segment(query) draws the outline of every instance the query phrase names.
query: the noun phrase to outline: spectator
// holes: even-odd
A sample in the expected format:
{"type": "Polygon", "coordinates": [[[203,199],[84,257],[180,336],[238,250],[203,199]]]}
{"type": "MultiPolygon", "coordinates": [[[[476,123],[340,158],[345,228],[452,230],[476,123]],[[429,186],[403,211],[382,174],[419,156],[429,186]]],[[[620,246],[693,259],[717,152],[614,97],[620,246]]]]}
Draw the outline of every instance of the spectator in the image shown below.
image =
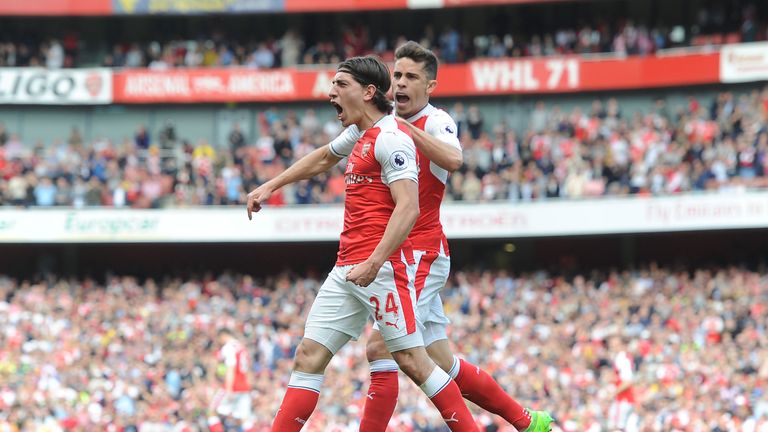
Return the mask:
{"type": "Polygon", "coordinates": [[[35,202],[36,206],[49,207],[55,205],[55,200],[57,189],[50,178],[44,176],[34,188],[35,202]]]}
{"type": "Polygon", "coordinates": [[[467,125],[471,138],[476,140],[480,138],[481,133],[483,129],[484,123],[483,117],[477,105],[473,104],[468,108],[467,119],[467,125]]]}
{"type": "Polygon", "coordinates": [[[753,42],[757,40],[758,29],[757,24],[755,21],[756,15],[756,10],[754,5],[749,5],[744,8],[743,15],[743,22],[741,28],[741,42],[753,42]]]}
{"type": "Polygon", "coordinates": [[[129,68],[138,68],[144,66],[144,54],[140,48],[139,45],[134,43],[130,47],[125,57],[125,66],[129,68]]]}
{"type": "Polygon", "coordinates": [[[443,62],[450,64],[459,62],[460,40],[460,36],[457,30],[449,26],[440,36],[440,51],[443,62]]]}
{"type": "Polygon", "coordinates": [[[231,131],[228,137],[229,145],[232,152],[237,153],[246,145],[246,140],[241,130],[239,122],[235,122],[231,131]]]}
{"type": "Polygon", "coordinates": [[[265,42],[261,42],[253,53],[253,59],[250,66],[258,68],[272,68],[275,62],[275,58],[274,54],[265,42]]]}
{"type": "Polygon", "coordinates": [[[0,122],[0,147],[4,146],[8,140],[8,133],[5,127],[4,123],[0,122]]]}
{"type": "Polygon", "coordinates": [[[64,66],[65,58],[65,54],[64,49],[60,42],[56,39],[52,39],[49,43],[45,56],[46,57],[45,66],[50,69],[59,69],[64,66]]]}
{"type": "Polygon", "coordinates": [[[137,130],[134,138],[134,142],[137,149],[142,150],[148,150],[150,145],[150,137],[148,132],[145,126],[141,125],[137,130]]]}
{"type": "Polygon", "coordinates": [[[175,146],[177,139],[175,124],[172,119],[167,119],[163,126],[158,134],[158,138],[159,144],[161,149],[168,150],[172,150],[175,146]]]}
{"type": "Polygon", "coordinates": [[[88,183],[86,191],[84,195],[84,204],[91,207],[96,206],[102,206],[102,185],[100,180],[96,177],[92,177],[88,183]]]}
{"type": "MultiPolygon", "coordinates": [[[[66,177],[59,177],[56,181],[54,200],[53,205],[62,206],[67,206],[71,205],[72,201],[72,193],[70,185],[66,177]]],[[[38,198],[38,205],[40,205],[38,198]]]]}
{"type": "Polygon", "coordinates": [[[531,115],[530,125],[532,131],[537,133],[542,132],[545,128],[547,123],[548,113],[546,109],[544,101],[537,102],[534,110],[531,115]]]}

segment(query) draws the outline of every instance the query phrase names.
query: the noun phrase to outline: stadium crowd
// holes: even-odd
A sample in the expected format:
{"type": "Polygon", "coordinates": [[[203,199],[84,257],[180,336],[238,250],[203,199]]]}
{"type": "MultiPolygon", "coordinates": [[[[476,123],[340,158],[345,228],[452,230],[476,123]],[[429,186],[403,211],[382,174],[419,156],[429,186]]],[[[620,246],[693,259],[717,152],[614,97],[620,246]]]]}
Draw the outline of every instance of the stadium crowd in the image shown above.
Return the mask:
{"type": "MultiPolygon", "coordinates": [[[[646,25],[621,16],[606,18],[591,17],[587,21],[554,29],[544,17],[539,25],[511,32],[508,25],[502,25],[496,33],[474,34],[448,26],[438,28],[428,24],[419,35],[373,34],[361,24],[343,26],[334,36],[325,32],[313,37],[294,28],[261,40],[249,39],[238,30],[229,29],[224,25],[173,38],[166,31],[148,40],[138,40],[130,36],[113,42],[114,35],[97,40],[82,40],[77,31],[66,31],[58,38],[37,38],[24,31],[18,39],[0,40],[0,66],[43,66],[51,68],[94,66],[161,69],[181,67],[234,67],[267,68],[317,64],[334,64],[345,58],[356,55],[375,54],[391,61],[394,48],[411,38],[434,50],[443,63],[458,63],[477,58],[485,58],[610,53],[618,55],[647,55],[666,48],[768,40],[766,19],[753,4],[742,5],[737,2],[727,6],[723,3],[699,10],[694,22],[689,25],[646,25]],[[99,62],[81,53],[98,51],[100,45],[104,52],[99,62]],[[112,41],[110,46],[103,46],[105,41],[112,41]]],[[[327,26],[336,27],[331,21],[327,26]]]]}
{"type": "MultiPolygon", "coordinates": [[[[460,102],[446,108],[457,122],[464,151],[465,166],[448,181],[447,201],[522,201],[635,194],[658,195],[695,191],[768,187],[768,86],[764,90],[738,96],[726,91],[707,104],[691,97],[686,106],[673,108],[658,100],[645,112],[625,113],[615,98],[566,111],[540,102],[531,113],[527,131],[521,134],[501,123],[486,126],[482,111],[474,103],[466,107],[460,102]]],[[[246,137],[236,124],[226,143],[192,142],[179,138],[184,134],[168,121],[155,136],[140,126],[133,137],[120,142],[104,137],[87,142],[76,128],[65,141],[29,144],[0,124],[0,201],[0,205],[21,206],[105,206],[147,208],[242,204],[247,192],[339,133],[338,121],[323,121],[310,109],[302,115],[273,108],[259,114],[259,137],[246,137]]],[[[341,168],[285,189],[271,197],[271,205],[342,202],[345,185],[341,168]]]]}
{"type": "MultiPolygon", "coordinates": [[[[615,395],[613,358],[623,349],[634,359],[636,406],[628,431],[761,432],[768,430],[768,277],[764,268],[756,272],[738,267],[675,270],[650,266],[642,269],[561,277],[543,272],[521,274],[473,270],[455,272],[444,294],[445,308],[453,322],[450,336],[458,351],[494,374],[501,384],[523,404],[556,412],[562,431],[603,432],[606,416],[615,395]]],[[[141,281],[129,276],[107,276],[104,282],[51,277],[29,282],[0,277],[0,431],[205,431],[211,396],[221,385],[223,367],[217,359],[217,330],[230,327],[253,355],[252,388],[258,431],[265,430],[280,402],[293,355],[302,332],[304,318],[320,283],[318,276],[281,273],[262,280],[226,273],[177,279],[141,281]]],[[[331,363],[318,409],[308,423],[306,431],[356,431],[368,376],[363,342],[352,342],[331,363]]],[[[400,399],[391,427],[397,431],[438,432],[444,428],[420,391],[401,377],[400,399]]],[[[486,414],[475,411],[486,432],[514,430],[486,414]]]]}

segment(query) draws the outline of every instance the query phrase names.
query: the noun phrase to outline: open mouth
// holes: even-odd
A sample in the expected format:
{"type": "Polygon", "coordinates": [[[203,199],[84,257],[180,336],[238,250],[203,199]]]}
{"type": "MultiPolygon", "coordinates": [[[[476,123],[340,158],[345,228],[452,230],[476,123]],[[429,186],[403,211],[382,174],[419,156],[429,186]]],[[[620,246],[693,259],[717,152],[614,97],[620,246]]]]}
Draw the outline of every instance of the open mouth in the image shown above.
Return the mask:
{"type": "Polygon", "coordinates": [[[406,94],[397,92],[396,94],[395,92],[395,99],[397,103],[407,103],[410,99],[411,98],[407,95],[406,94]]]}
{"type": "Polygon", "coordinates": [[[337,103],[333,101],[331,101],[332,106],[336,109],[337,113],[337,118],[339,118],[340,119],[343,112],[343,107],[337,103]]]}

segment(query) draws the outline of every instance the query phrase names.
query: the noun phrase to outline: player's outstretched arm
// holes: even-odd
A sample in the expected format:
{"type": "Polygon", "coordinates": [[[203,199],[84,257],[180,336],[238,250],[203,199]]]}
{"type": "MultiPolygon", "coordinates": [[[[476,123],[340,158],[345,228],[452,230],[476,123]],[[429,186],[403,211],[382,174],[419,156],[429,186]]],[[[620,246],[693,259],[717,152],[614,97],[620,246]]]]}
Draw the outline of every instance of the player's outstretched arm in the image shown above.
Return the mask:
{"type": "MultiPolygon", "coordinates": [[[[428,133],[413,125],[405,119],[397,118],[400,123],[408,126],[416,146],[422,154],[435,164],[451,173],[459,169],[463,163],[463,155],[460,148],[428,133]]],[[[453,140],[458,144],[458,139],[449,133],[445,138],[453,140]]]]}
{"type": "Polygon", "coordinates": [[[261,209],[261,205],[270,197],[273,192],[288,184],[294,183],[301,180],[308,179],[328,170],[337,164],[342,158],[331,152],[329,144],[315,150],[302,158],[277,176],[250,192],[247,197],[247,212],[250,220],[252,217],[252,212],[257,212],[261,209]]]}
{"type": "Polygon", "coordinates": [[[368,259],[352,268],[347,276],[347,280],[361,286],[367,286],[372,283],[381,267],[394,252],[407,238],[419,215],[418,188],[418,183],[409,179],[393,181],[389,186],[395,205],[382,238],[368,259]]]}

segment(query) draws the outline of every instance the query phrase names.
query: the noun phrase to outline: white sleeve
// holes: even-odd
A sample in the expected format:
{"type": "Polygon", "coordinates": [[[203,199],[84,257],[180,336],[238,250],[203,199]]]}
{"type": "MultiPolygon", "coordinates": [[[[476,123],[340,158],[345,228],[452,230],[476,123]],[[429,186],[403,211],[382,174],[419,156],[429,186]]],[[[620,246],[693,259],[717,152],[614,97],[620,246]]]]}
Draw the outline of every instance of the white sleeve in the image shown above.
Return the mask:
{"type": "Polygon", "coordinates": [[[391,131],[387,131],[379,134],[376,140],[375,147],[375,157],[382,168],[382,182],[389,184],[397,180],[408,179],[418,182],[418,166],[416,160],[416,154],[415,147],[411,138],[403,133],[391,131]]]}
{"type": "Polygon", "coordinates": [[[449,114],[441,110],[438,110],[430,114],[425,125],[425,132],[434,137],[460,150],[462,149],[457,134],[458,129],[454,121],[449,114]]]}
{"type": "Polygon", "coordinates": [[[626,354],[618,355],[615,361],[615,366],[618,371],[619,376],[622,382],[632,382],[633,378],[633,374],[632,365],[630,360],[626,354]]]}
{"type": "Polygon", "coordinates": [[[349,156],[355,144],[362,134],[359,130],[356,125],[352,125],[347,128],[336,138],[330,142],[329,147],[331,152],[338,157],[343,158],[349,156]]]}
{"type": "Polygon", "coordinates": [[[231,346],[224,346],[221,351],[224,362],[225,365],[229,367],[234,367],[236,364],[236,354],[231,346]]]}

